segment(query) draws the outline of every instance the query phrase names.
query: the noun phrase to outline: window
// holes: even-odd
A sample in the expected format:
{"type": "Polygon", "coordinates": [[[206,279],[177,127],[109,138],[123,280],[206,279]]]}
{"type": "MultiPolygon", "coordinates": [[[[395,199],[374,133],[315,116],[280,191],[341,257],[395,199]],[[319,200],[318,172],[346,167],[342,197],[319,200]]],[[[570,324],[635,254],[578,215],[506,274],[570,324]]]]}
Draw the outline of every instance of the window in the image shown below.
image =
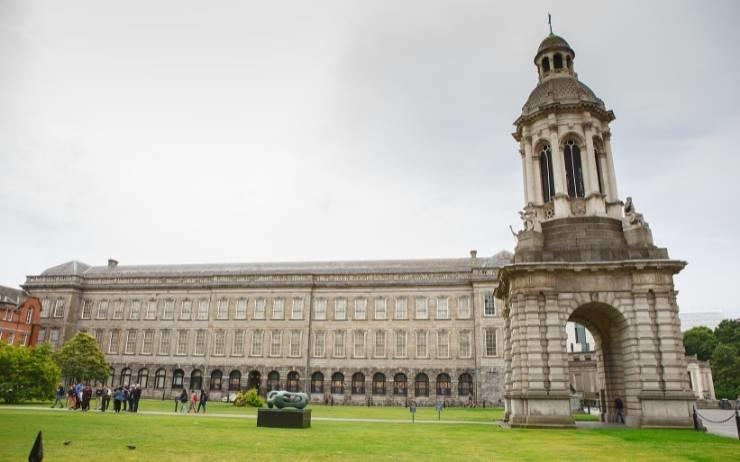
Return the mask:
{"type": "Polygon", "coordinates": [[[429,397],[429,380],[427,375],[423,373],[418,373],[415,379],[415,386],[414,393],[416,397],[429,397]]]}
{"type": "Polygon", "coordinates": [[[458,317],[461,319],[466,319],[470,317],[470,300],[468,296],[463,296],[458,298],[458,317]]]}
{"type": "Polygon", "coordinates": [[[273,300],[272,319],[280,320],[284,319],[284,299],[278,298],[273,300]]]}
{"type": "Polygon", "coordinates": [[[124,315],[124,312],[123,301],[119,300],[113,302],[113,308],[112,319],[123,319],[124,315]]]}
{"type": "Polygon", "coordinates": [[[247,305],[247,300],[245,299],[239,299],[236,303],[235,319],[246,319],[247,305]]]}
{"type": "Polygon", "coordinates": [[[222,387],[222,372],[216,368],[211,374],[209,386],[210,390],[215,390],[220,391],[222,387]]]}
{"type": "Polygon", "coordinates": [[[407,298],[397,298],[395,301],[395,312],[394,319],[403,320],[407,319],[407,298]]]}
{"type": "Polygon", "coordinates": [[[351,394],[357,394],[361,395],[365,393],[365,379],[364,374],[360,373],[361,372],[357,372],[353,374],[351,384],[351,394]]]}
{"type": "Polygon", "coordinates": [[[548,57],[544,57],[542,61],[542,66],[543,72],[549,72],[550,70],[550,62],[548,57]]]}
{"type": "Polygon", "coordinates": [[[416,297],[416,314],[415,319],[428,319],[428,301],[426,297],[416,297]]]}
{"type": "Polygon", "coordinates": [[[544,144],[541,149],[539,155],[540,172],[542,192],[543,202],[547,203],[551,201],[555,194],[555,187],[552,160],[552,151],[549,144],[544,144]]]}
{"type": "Polygon", "coordinates": [[[314,306],[314,320],[326,320],[326,315],[327,299],[316,299],[314,306]]]}
{"type": "Polygon", "coordinates": [[[263,332],[260,330],[255,330],[252,337],[251,354],[253,356],[262,356],[263,347],[262,349],[263,341],[263,332]]]}
{"type": "Polygon", "coordinates": [[[83,303],[81,314],[81,319],[91,319],[92,315],[92,305],[93,305],[91,300],[84,300],[83,303]]]}
{"type": "Polygon", "coordinates": [[[459,353],[461,358],[467,358],[471,357],[471,340],[469,331],[461,331],[459,335],[459,353]]]}
{"type": "Polygon", "coordinates": [[[205,354],[206,348],[206,330],[202,329],[196,331],[194,354],[201,356],[205,354]]]}
{"type": "Polygon", "coordinates": [[[365,331],[354,331],[354,357],[365,357],[365,331]]]}
{"type": "Polygon", "coordinates": [[[571,197],[585,197],[584,189],[583,176],[580,153],[580,149],[575,140],[571,139],[566,141],[564,148],[564,157],[568,195],[571,197]]]}
{"type": "Polygon", "coordinates": [[[407,396],[407,379],[406,375],[402,373],[399,373],[394,375],[393,390],[393,394],[397,396],[407,396]]]}
{"type": "Polygon", "coordinates": [[[108,306],[109,302],[106,300],[101,300],[98,305],[98,309],[96,318],[99,319],[107,319],[108,310],[108,306]]]}
{"type": "Polygon", "coordinates": [[[164,305],[162,319],[171,320],[174,318],[174,300],[165,300],[164,305]]]}
{"type": "Polygon", "coordinates": [[[335,331],[334,334],[334,357],[345,357],[345,332],[341,331],[335,331]]]}
{"type": "Polygon", "coordinates": [[[213,352],[214,356],[225,356],[225,331],[221,330],[217,330],[219,331],[214,332],[214,339],[213,352]]]}
{"type": "Polygon", "coordinates": [[[492,291],[484,295],[484,316],[495,316],[496,312],[495,307],[495,297],[492,291]]]}
{"type": "Polygon", "coordinates": [[[366,320],[367,300],[364,298],[359,298],[354,300],[354,319],[359,320],[366,320]]]}
{"type": "Polygon", "coordinates": [[[387,318],[386,298],[375,298],[375,319],[379,320],[383,320],[387,318]]]}
{"type": "Polygon", "coordinates": [[[280,376],[278,372],[277,371],[273,371],[268,374],[267,383],[268,390],[275,390],[279,389],[280,385],[279,380],[280,380],[280,376]]]}
{"type": "Polygon", "coordinates": [[[177,342],[176,355],[187,355],[188,339],[188,330],[179,330],[178,333],[178,338],[177,342]]]}
{"type": "Polygon", "coordinates": [[[265,299],[259,297],[256,301],[255,305],[254,316],[255,319],[265,319],[266,303],[265,299]]]}
{"type": "Polygon", "coordinates": [[[228,387],[229,391],[239,391],[241,388],[241,373],[237,370],[233,370],[229,376],[229,382],[228,387]]]}
{"type": "Polygon", "coordinates": [[[372,395],[385,395],[385,385],[386,379],[384,374],[380,373],[374,373],[372,381],[372,395]]]}
{"type": "Polygon", "coordinates": [[[143,368],[138,370],[137,377],[137,385],[138,383],[141,388],[147,388],[148,382],[149,372],[147,368],[143,368]]]}
{"type": "Polygon", "coordinates": [[[301,331],[297,330],[293,330],[290,334],[290,338],[289,355],[295,357],[300,355],[301,331]]]}
{"type": "Polygon", "coordinates": [[[347,299],[335,299],[335,320],[346,320],[347,299]]]}
{"type": "Polygon", "coordinates": [[[160,330],[159,355],[170,355],[170,346],[171,330],[160,330]]]}
{"type": "Polygon", "coordinates": [[[221,320],[228,319],[228,300],[224,299],[222,299],[218,301],[217,312],[216,318],[221,320]]]}
{"type": "Polygon", "coordinates": [[[32,324],[33,312],[31,309],[28,309],[26,313],[26,324],[32,324]]]}
{"type": "Polygon", "coordinates": [[[144,330],[143,333],[142,349],[141,354],[152,354],[153,348],[153,340],[154,334],[153,330],[144,330]]]}
{"type": "Polygon", "coordinates": [[[22,333],[20,345],[23,346],[27,346],[28,344],[28,334],[24,333],[23,335],[22,333]]]}
{"type": "Polygon", "coordinates": [[[337,372],[332,375],[331,386],[331,394],[344,394],[344,378],[343,373],[337,372]]]}
{"type": "Polygon", "coordinates": [[[407,332],[398,330],[400,331],[396,331],[395,338],[395,357],[406,357],[407,354],[406,349],[406,338],[407,332]]]}
{"type": "Polygon", "coordinates": [[[416,331],[416,358],[425,358],[427,355],[427,331],[416,331]]]}
{"type": "MultiPolygon", "coordinates": [[[[103,350],[103,346],[104,330],[102,329],[95,329],[94,333],[98,346],[101,350],[102,351],[103,350]]],[[[39,342],[43,341],[39,337],[39,342]]]]}
{"type": "Polygon", "coordinates": [[[436,383],[436,394],[439,396],[451,396],[451,381],[449,375],[445,373],[442,373],[437,376],[436,383]]]}
{"type": "Polygon", "coordinates": [[[163,389],[165,388],[166,378],[166,372],[162,367],[155,372],[155,377],[154,388],[157,389],[163,389]]]}
{"type": "MultiPolygon", "coordinates": [[[[37,342],[38,343],[40,344],[45,342],[47,329],[43,328],[41,328],[38,335],[37,342]]],[[[1,332],[0,334],[1,336],[1,332]]]]}
{"type": "Polygon", "coordinates": [[[458,381],[458,394],[461,399],[467,396],[472,399],[473,383],[472,377],[469,373],[465,373],[460,375],[458,381]]]}
{"type": "Polygon", "coordinates": [[[135,300],[131,302],[131,306],[130,310],[129,317],[132,320],[138,320],[140,317],[141,306],[141,302],[139,300],[135,300]]]}
{"type": "Polygon", "coordinates": [[[563,68],[563,59],[561,54],[559,53],[558,53],[554,55],[554,61],[553,59],[555,69],[558,70],[563,68]]]}
{"type": "Polygon", "coordinates": [[[297,371],[292,371],[288,373],[286,381],[286,390],[289,392],[299,392],[299,383],[300,377],[297,371]]]}
{"type": "Polygon", "coordinates": [[[320,372],[314,372],[311,377],[311,384],[310,393],[323,394],[324,390],[324,375],[320,372]]]}
{"type": "Polygon", "coordinates": [[[244,338],[245,334],[244,330],[236,330],[234,332],[232,348],[232,353],[231,351],[232,356],[243,356],[244,354],[245,339],[244,338]]]}
{"type": "Polygon", "coordinates": [[[190,379],[190,386],[191,390],[203,389],[202,388],[202,372],[198,369],[196,369],[192,371],[190,379]]]}
{"type": "Polygon", "coordinates": [[[200,300],[198,306],[197,319],[200,320],[208,320],[209,318],[209,310],[208,301],[206,300],[200,300]]]}
{"type": "Polygon", "coordinates": [[[303,318],[303,310],[304,298],[294,298],[292,304],[292,308],[291,319],[298,320],[303,318]]]}
{"type": "Polygon", "coordinates": [[[437,314],[436,319],[449,319],[448,297],[441,297],[437,299],[437,314]]]}
{"type": "Polygon", "coordinates": [[[485,350],[486,356],[496,356],[497,351],[496,348],[497,347],[496,342],[496,333],[495,329],[491,328],[484,329],[485,343],[485,350]]]}
{"type": "Polygon", "coordinates": [[[282,332],[278,330],[273,330],[271,333],[271,337],[270,356],[280,356],[282,353],[282,332]]]}
{"type": "Polygon", "coordinates": [[[109,338],[108,353],[115,354],[118,352],[118,347],[120,332],[117,330],[112,330],[109,338]]]}
{"type": "Polygon", "coordinates": [[[449,333],[445,330],[440,330],[437,335],[438,344],[437,345],[437,351],[438,357],[443,358],[449,358],[449,333]]]}
{"type": "Polygon", "coordinates": [[[600,149],[598,145],[594,139],[594,160],[596,169],[599,191],[602,194],[604,194],[603,179],[602,167],[600,162],[601,158],[600,149]]]}
{"type": "Polygon", "coordinates": [[[180,319],[183,320],[190,320],[191,318],[192,306],[192,301],[188,300],[183,300],[181,303],[180,319]]]}
{"type": "Polygon", "coordinates": [[[182,388],[183,386],[184,372],[182,369],[175,369],[177,370],[173,371],[173,375],[172,388],[182,388]]]}
{"type": "Polygon", "coordinates": [[[51,301],[47,298],[43,298],[41,304],[41,317],[44,318],[48,318],[50,313],[51,305],[51,301]]]}
{"type": "Polygon", "coordinates": [[[10,331],[9,334],[7,338],[7,342],[10,346],[11,345],[14,343],[15,339],[15,333],[14,331],[10,331]]]}
{"type": "Polygon", "coordinates": [[[145,319],[149,320],[153,320],[156,319],[157,315],[157,304],[156,300],[152,300],[148,301],[145,315],[145,319]]]}
{"type": "Polygon", "coordinates": [[[313,353],[313,357],[323,357],[325,353],[325,331],[316,331],[314,336],[313,353]]]}
{"type": "Polygon", "coordinates": [[[127,333],[124,354],[135,354],[137,333],[136,330],[128,330],[127,333]]]}
{"type": "Polygon", "coordinates": [[[131,385],[131,371],[129,368],[125,368],[121,371],[120,380],[120,385],[123,386],[127,386],[131,385]]]}
{"type": "Polygon", "coordinates": [[[54,309],[54,317],[57,318],[63,318],[65,313],[65,303],[63,299],[59,298],[56,302],[54,309]]]}
{"type": "Polygon", "coordinates": [[[375,332],[374,353],[375,357],[385,357],[385,341],[386,335],[385,331],[379,330],[375,332]]]}

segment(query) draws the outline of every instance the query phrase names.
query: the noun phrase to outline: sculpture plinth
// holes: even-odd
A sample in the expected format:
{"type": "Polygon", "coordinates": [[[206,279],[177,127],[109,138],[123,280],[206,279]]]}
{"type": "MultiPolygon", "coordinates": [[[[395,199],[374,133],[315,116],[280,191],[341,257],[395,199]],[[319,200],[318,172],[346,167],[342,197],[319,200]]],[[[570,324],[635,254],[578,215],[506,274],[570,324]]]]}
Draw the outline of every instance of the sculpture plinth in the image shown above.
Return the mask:
{"type": "Polygon", "coordinates": [[[259,427],[288,428],[309,428],[311,424],[311,409],[295,409],[291,408],[279,409],[268,409],[258,408],[257,425],[259,427]]]}

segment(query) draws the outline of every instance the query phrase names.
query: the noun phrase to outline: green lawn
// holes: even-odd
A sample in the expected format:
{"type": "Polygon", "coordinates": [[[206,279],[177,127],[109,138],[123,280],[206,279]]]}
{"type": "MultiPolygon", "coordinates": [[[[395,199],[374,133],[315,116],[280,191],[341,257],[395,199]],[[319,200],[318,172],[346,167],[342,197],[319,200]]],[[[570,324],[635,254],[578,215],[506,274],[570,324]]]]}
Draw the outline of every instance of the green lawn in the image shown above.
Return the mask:
{"type": "MultiPolygon", "coordinates": [[[[315,421],[310,429],[300,430],[257,428],[254,419],[184,415],[159,415],[36,411],[31,409],[14,410],[0,405],[0,461],[25,460],[38,430],[44,431],[45,461],[107,460],[163,461],[314,460],[342,461],[347,460],[491,460],[496,461],[587,460],[705,461],[740,460],[740,444],[737,440],[688,431],[615,429],[577,430],[534,430],[506,429],[493,425],[461,424],[425,424],[361,422],[315,421]],[[128,444],[137,445],[135,450],[127,449],[128,444]]],[[[315,416],[393,418],[409,412],[403,408],[380,408],[312,406],[315,416]]],[[[501,411],[477,409],[446,409],[442,415],[457,413],[460,420],[489,420],[501,411]]],[[[163,402],[145,401],[142,410],[172,412],[163,402]]],[[[214,402],[210,412],[237,412],[242,411],[214,402]]],[[[420,409],[420,414],[426,411],[433,417],[431,409],[420,409]]]]}

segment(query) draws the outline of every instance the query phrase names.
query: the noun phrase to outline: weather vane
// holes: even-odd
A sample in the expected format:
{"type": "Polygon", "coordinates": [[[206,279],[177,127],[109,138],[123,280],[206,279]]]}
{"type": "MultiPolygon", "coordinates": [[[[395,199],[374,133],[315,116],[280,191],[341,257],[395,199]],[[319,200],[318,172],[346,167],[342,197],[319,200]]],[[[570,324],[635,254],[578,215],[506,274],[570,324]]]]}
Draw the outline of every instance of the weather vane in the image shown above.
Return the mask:
{"type": "Polygon", "coordinates": [[[552,14],[548,13],[548,23],[551,36],[553,34],[552,27],[551,15],[552,14]]]}

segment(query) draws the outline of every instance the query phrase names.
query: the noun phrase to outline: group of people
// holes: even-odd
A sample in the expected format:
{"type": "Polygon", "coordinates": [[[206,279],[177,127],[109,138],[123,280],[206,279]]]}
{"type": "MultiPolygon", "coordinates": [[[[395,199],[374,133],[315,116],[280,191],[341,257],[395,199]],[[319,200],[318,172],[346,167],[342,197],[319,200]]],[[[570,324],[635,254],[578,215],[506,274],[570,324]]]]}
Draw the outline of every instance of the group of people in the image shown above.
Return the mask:
{"type": "Polygon", "coordinates": [[[51,407],[56,409],[57,405],[61,408],[64,408],[66,395],[66,404],[68,409],[73,410],[80,410],[84,412],[89,410],[90,405],[90,401],[92,397],[92,387],[88,384],[76,383],[78,384],[70,384],[66,391],[61,383],[57,388],[55,394],[55,400],[51,407]]]}
{"type": "MultiPolygon", "coordinates": [[[[114,389],[104,386],[96,390],[95,394],[99,401],[99,407],[97,408],[103,412],[107,410],[112,399],[113,401],[113,408],[116,413],[122,411],[137,412],[139,403],[141,396],[141,387],[137,384],[132,386],[120,386],[114,389]]],[[[90,404],[93,394],[93,390],[90,384],[77,383],[69,385],[66,391],[61,383],[57,388],[55,394],[55,400],[51,408],[59,407],[64,409],[65,399],[65,395],[67,408],[71,410],[80,410],[84,412],[90,410],[90,404]]]]}
{"type": "Polygon", "coordinates": [[[208,400],[208,393],[202,389],[200,391],[200,397],[194,389],[191,394],[188,394],[187,390],[183,389],[181,393],[175,399],[175,412],[176,412],[185,413],[185,407],[189,404],[188,413],[192,412],[199,413],[201,409],[206,413],[206,404],[208,400]]]}

